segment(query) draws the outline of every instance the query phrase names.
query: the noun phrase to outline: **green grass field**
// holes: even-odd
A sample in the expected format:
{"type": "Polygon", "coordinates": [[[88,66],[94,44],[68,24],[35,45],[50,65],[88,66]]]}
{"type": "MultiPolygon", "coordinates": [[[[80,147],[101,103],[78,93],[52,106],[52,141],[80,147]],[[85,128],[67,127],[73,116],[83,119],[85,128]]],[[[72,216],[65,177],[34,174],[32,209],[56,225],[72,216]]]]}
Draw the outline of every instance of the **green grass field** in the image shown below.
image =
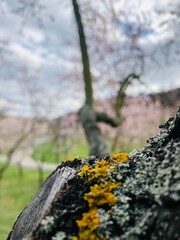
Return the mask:
{"type": "Polygon", "coordinates": [[[59,154],[58,158],[57,159],[56,151],[57,149],[53,141],[48,141],[39,145],[35,150],[32,155],[32,156],[35,160],[39,160],[43,162],[54,163],[61,163],[61,162],[66,160],[75,158],[75,157],[79,156],[83,157],[88,156],[88,152],[89,152],[87,143],[85,142],[82,143],[77,145],[76,143],[72,144],[72,146],[65,154],[65,150],[64,147],[61,146],[61,151],[59,154]]]}
{"type": "MultiPolygon", "coordinates": [[[[35,170],[24,170],[23,172],[23,176],[20,176],[17,167],[14,167],[10,166],[6,171],[0,183],[0,238],[1,240],[5,240],[8,234],[12,228],[15,221],[20,213],[28,203],[35,194],[37,191],[39,187],[38,178],[38,172],[35,170]]],[[[46,178],[49,173],[50,172],[45,172],[44,174],[44,178],[46,178]]]]}
{"type": "MultiPolygon", "coordinates": [[[[77,141],[77,142],[73,139],[69,140],[68,145],[72,146],[67,150],[66,151],[65,146],[61,145],[57,147],[53,141],[47,141],[42,143],[37,146],[32,155],[32,157],[36,160],[44,162],[53,163],[58,163],[58,164],[69,159],[73,159],[78,156],[83,157],[85,157],[89,155],[89,148],[86,140],[82,137],[81,141],[77,141]],[[60,148],[59,154],[57,154],[57,150],[59,150],[60,148]]],[[[126,145],[122,143],[119,143],[113,152],[129,152],[135,149],[141,149],[144,145],[144,143],[135,145],[130,144],[126,145]]],[[[107,141],[107,142],[110,148],[113,142],[107,141]]]]}

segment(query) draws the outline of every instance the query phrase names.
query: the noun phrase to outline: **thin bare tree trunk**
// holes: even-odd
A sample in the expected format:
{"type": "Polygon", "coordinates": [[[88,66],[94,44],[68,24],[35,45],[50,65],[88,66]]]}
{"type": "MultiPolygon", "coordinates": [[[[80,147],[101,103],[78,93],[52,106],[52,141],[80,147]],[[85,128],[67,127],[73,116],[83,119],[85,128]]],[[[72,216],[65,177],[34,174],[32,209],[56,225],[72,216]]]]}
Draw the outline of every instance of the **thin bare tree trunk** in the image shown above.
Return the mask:
{"type": "Polygon", "coordinates": [[[78,4],[76,0],[72,0],[73,7],[77,25],[79,37],[79,41],[82,59],[83,69],[83,75],[85,87],[85,103],[84,105],[79,111],[80,120],[84,129],[85,133],[89,146],[90,150],[90,154],[98,154],[105,155],[109,153],[108,147],[105,142],[105,141],[102,136],[100,129],[97,124],[96,119],[96,115],[95,111],[93,107],[93,97],[92,78],[90,69],[90,65],[88,52],[85,35],[80,13],[78,4]]]}
{"type": "Polygon", "coordinates": [[[1,166],[0,171],[0,180],[1,180],[5,171],[8,167],[12,160],[12,157],[13,155],[19,147],[25,140],[30,135],[34,128],[35,121],[33,119],[30,129],[26,132],[22,133],[12,147],[8,150],[7,155],[7,159],[5,163],[1,166]]]}

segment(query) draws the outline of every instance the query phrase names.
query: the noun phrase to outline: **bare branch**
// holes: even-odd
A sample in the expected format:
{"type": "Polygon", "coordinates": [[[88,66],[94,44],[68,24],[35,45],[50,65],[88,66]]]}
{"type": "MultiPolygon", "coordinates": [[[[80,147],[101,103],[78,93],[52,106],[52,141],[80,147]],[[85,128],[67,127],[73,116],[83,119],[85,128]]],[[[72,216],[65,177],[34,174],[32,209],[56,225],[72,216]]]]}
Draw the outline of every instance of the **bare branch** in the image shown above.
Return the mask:
{"type": "Polygon", "coordinates": [[[99,122],[103,122],[111,126],[112,127],[117,127],[119,124],[119,122],[117,118],[113,118],[106,113],[104,112],[96,112],[96,121],[99,122]]]}
{"type": "Polygon", "coordinates": [[[116,117],[118,120],[119,122],[120,118],[120,109],[122,108],[124,101],[125,96],[125,92],[128,86],[131,84],[132,80],[137,79],[138,79],[141,77],[133,73],[132,73],[130,74],[124,79],[120,83],[120,87],[117,93],[116,101],[115,105],[115,109],[116,117]]]}

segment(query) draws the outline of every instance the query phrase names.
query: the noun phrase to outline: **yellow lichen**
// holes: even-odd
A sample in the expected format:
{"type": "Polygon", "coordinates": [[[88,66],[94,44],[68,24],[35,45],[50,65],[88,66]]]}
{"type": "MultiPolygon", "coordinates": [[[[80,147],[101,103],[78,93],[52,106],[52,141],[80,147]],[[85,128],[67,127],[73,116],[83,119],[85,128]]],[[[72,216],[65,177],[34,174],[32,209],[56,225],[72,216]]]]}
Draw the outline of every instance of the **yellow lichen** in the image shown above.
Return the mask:
{"type": "Polygon", "coordinates": [[[78,237],[73,237],[72,240],[76,240],[78,239],[85,240],[89,239],[94,240],[99,240],[99,239],[96,235],[94,231],[96,230],[100,222],[100,220],[98,216],[97,218],[97,213],[98,209],[94,207],[92,208],[90,208],[89,212],[85,213],[84,212],[81,220],[77,220],[77,224],[78,224],[80,230],[79,233],[78,237]]]}
{"type": "Polygon", "coordinates": [[[84,165],[82,169],[78,175],[82,177],[86,183],[90,183],[93,179],[95,182],[90,188],[89,192],[85,194],[84,198],[88,203],[89,207],[89,211],[83,214],[81,220],[76,221],[79,228],[79,232],[78,237],[72,237],[72,240],[100,240],[96,233],[100,220],[97,214],[98,212],[98,208],[101,207],[106,206],[108,212],[112,211],[110,210],[111,206],[118,202],[112,191],[121,183],[119,182],[115,182],[110,179],[109,174],[113,172],[117,163],[126,162],[128,161],[128,154],[124,153],[115,153],[107,160],[103,159],[97,162],[96,162],[94,166],[84,165]]]}
{"type": "Polygon", "coordinates": [[[108,179],[108,175],[107,174],[109,170],[109,168],[111,165],[111,164],[104,160],[100,160],[102,161],[97,162],[94,167],[90,168],[88,165],[84,165],[80,173],[79,172],[79,176],[83,177],[86,182],[93,181],[91,180],[102,178],[100,179],[106,180],[108,179]]]}
{"type": "Polygon", "coordinates": [[[112,160],[113,159],[114,159],[116,163],[127,162],[128,160],[128,154],[126,153],[116,153],[110,156],[112,160]]]}
{"type": "Polygon", "coordinates": [[[84,199],[88,201],[89,205],[90,208],[94,206],[101,206],[106,204],[110,206],[114,205],[117,201],[117,200],[112,192],[112,190],[118,186],[119,184],[120,183],[116,183],[109,181],[111,182],[105,183],[96,184],[90,187],[90,192],[85,194],[85,195],[84,199]]]}
{"type": "Polygon", "coordinates": [[[83,213],[83,216],[81,220],[77,220],[78,226],[82,229],[86,229],[87,225],[87,222],[89,227],[92,231],[96,229],[100,221],[98,217],[96,216],[97,214],[97,210],[98,212],[97,208],[93,207],[95,208],[91,208],[89,212],[85,213],[83,213]]]}

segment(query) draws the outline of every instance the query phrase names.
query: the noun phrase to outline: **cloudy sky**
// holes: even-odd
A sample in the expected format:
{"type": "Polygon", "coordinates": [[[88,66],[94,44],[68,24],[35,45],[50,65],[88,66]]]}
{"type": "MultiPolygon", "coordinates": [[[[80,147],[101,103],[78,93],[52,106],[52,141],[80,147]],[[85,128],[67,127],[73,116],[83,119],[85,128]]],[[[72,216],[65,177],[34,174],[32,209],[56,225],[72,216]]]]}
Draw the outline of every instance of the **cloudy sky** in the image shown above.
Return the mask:
{"type": "MultiPolygon", "coordinates": [[[[70,0],[57,0],[29,1],[29,3],[37,2],[32,9],[32,4],[24,7],[18,0],[0,0],[0,96],[0,110],[7,109],[9,114],[27,116],[31,114],[38,114],[47,115],[53,117],[79,108],[82,103],[84,98],[83,93],[79,92],[81,88],[76,87],[76,95],[74,93],[70,79],[79,78],[75,85],[82,85],[81,78],[78,74],[81,69],[79,63],[80,58],[75,23],[72,11],[70,0]]],[[[124,43],[129,36],[131,37],[136,29],[136,24],[133,18],[135,12],[145,13],[145,15],[150,16],[151,22],[150,27],[140,27],[139,43],[144,52],[147,53],[154,49],[158,54],[160,48],[166,41],[173,40],[170,51],[163,55],[162,52],[153,60],[155,63],[150,71],[145,71],[142,78],[146,83],[151,85],[152,91],[166,90],[180,86],[180,63],[179,53],[177,50],[178,41],[176,35],[180,31],[172,25],[174,18],[168,11],[177,1],[162,0],[158,1],[153,0],[149,1],[139,1],[132,0],[128,1],[116,1],[117,7],[133,17],[130,21],[125,18],[120,22],[115,35],[109,34],[109,41],[114,42],[119,46],[124,43]],[[161,15],[156,13],[163,10],[161,15]],[[160,66],[156,62],[163,62],[160,66]]],[[[134,94],[147,91],[145,87],[139,85],[135,85],[129,89],[129,94],[134,94]]],[[[106,90],[102,95],[97,88],[96,97],[103,97],[112,94],[106,90]]],[[[98,11],[101,11],[101,0],[96,1],[92,1],[92,5],[96,3],[98,11]]],[[[98,72],[97,66],[93,66],[93,71],[98,72]]],[[[112,55],[107,59],[112,60],[112,55]]]]}

